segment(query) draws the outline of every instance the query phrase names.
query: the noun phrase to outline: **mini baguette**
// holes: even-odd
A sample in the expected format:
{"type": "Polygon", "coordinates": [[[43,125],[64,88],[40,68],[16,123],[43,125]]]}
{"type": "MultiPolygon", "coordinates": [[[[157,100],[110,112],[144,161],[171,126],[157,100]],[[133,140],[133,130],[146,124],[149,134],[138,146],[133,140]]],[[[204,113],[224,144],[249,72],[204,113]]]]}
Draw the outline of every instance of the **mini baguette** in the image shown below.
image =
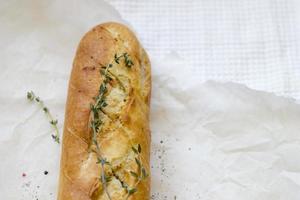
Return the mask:
{"type": "Polygon", "coordinates": [[[76,52],[70,79],[66,107],[59,184],[58,200],[150,200],[150,169],[149,165],[150,149],[149,109],[151,86],[150,62],[146,53],[133,33],[124,25],[110,22],[96,26],[83,37],[76,52]]]}

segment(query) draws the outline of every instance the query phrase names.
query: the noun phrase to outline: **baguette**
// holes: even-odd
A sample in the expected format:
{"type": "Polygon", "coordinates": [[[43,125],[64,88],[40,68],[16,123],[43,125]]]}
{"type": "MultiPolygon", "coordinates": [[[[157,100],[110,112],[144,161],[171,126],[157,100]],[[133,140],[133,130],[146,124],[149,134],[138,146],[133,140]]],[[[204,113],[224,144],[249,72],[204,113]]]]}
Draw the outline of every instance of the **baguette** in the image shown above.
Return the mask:
{"type": "Polygon", "coordinates": [[[97,25],[85,35],[81,40],[75,56],[69,84],[66,108],[61,161],[59,183],[58,200],[150,200],[150,169],[149,165],[150,155],[149,104],[150,103],[151,81],[150,63],[146,53],[133,33],[126,26],[116,23],[111,22],[97,25]]]}

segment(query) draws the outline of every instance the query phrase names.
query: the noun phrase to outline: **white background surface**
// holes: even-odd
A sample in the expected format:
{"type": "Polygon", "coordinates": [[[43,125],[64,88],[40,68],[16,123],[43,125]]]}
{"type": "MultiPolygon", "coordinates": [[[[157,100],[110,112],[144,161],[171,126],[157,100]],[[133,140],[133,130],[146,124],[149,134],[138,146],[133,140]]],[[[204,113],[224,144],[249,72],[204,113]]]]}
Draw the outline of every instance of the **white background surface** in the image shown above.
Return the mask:
{"type": "Polygon", "coordinates": [[[232,84],[221,84],[213,82],[202,84],[205,80],[233,81],[245,84],[252,88],[300,99],[299,23],[297,13],[300,13],[296,1],[263,0],[159,1],[127,1],[111,0],[108,4],[102,1],[91,0],[85,1],[74,0],[58,1],[34,0],[20,1],[6,1],[0,0],[0,56],[1,60],[0,87],[0,195],[0,199],[21,200],[30,200],[34,199],[53,200],[56,195],[60,146],[51,140],[51,129],[42,112],[37,106],[26,101],[25,95],[28,90],[33,90],[44,99],[50,110],[59,120],[59,128],[62,130],[68,79],[75,50],[82,35],[94,25],[109,20],[121,21],[121,17],[133,27],[151,57],[153,68],[153,88],[151,122],[152,132],[152,190],[155,200],[165,199],[194,200],[250,200],[254,199],[267,200],[300,200],[300,162],[299,158],[300,146],[299,124],[300,106],[289,100],[265,93],[252,91],[245,87],[232,84]],[[47,177],[43,174],[45,170],[49,171],[47,177]],[[22,172],[26,172],[26,177],[22,177],[22,172]]]}
{"type": "Polygon", "coordinates": [[[245,84],[252,88],[273,92],[282,95],[300,99],[300,20],[300,2],[296,0],[179,0],[111,0],[110,3],[119,11],[123,18],[133,25],[150,54],[156,57],[162,58],[172,51],[176,51],[180,59],[184,59],[185,63],[179,70],[192,72],[199,80],[203,81],[212,79],[223,81],[232,81],[245,84]]]}

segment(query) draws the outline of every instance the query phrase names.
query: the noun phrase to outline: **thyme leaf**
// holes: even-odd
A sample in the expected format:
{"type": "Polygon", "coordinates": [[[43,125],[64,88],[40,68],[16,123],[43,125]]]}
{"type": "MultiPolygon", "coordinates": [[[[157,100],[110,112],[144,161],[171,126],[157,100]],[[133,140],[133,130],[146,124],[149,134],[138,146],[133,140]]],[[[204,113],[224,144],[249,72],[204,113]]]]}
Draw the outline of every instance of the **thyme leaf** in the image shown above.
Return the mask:
{"type": "Polygon", "coordinates": [[[148,175],[144,167],[143,167],[141,171],[142,171],[142,179],[144,179],[148,177],[148,175]]]}
{"type": "Polygon", "coordinates": [[[139,168],[141,168],[141,163],[139,159],[137,158],[135,158],[135,161],[139,168]]]}
{"type": "Polygon", "coordinates": [[[136,191],[137,193],[137,189],[135,188],[130,189],[128,190],[128,194],[131,195],[135,193],[136,191]]]}
{"type": "Polygon", "coordinates": [[[133,177],[138,178],[138,174],[132,171],[130,171],[130,173],[133,177]]]}
{"type": "Polygon", "coordinates": [[[138,154],[138,150],[134,147],[132,147],[133,152],[136,154],[138,154]]]}

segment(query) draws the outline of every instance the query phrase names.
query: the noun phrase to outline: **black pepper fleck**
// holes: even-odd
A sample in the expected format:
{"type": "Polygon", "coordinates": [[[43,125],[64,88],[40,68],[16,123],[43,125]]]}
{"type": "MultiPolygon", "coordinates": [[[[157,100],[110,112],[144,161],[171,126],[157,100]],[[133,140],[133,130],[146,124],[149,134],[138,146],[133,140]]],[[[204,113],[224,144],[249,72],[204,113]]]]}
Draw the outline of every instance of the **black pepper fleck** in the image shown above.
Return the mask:
{"type": "Polygon", "coordinates": [[[48,171],[44,171],[44,175],[47,175],[48,173],[48,171]]]}

